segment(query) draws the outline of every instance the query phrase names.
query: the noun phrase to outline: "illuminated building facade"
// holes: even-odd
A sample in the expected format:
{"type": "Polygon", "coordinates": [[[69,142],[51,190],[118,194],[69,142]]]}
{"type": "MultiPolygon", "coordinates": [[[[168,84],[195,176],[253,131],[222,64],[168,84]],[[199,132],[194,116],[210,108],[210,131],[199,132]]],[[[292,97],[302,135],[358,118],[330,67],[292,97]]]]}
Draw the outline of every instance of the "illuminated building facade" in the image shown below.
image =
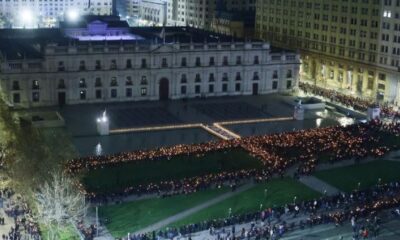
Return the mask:
{"type": "Polygon", "coordinates": [[[278,46],[301,50],[302,59],[301,78],[312,82],[323,87],[335,89],[357,96],[398,104],[400,103],[400,16],[400,1],[396,0],[333,0],[329,1],[321,0],[263,0],[257,1],[256,26],[256,36],[278,46]]]}
{"type": "Polygon", "coordinates": [[[188,27],[159,27],[129,28],[125,22],[96,20],[92,20],[78,24],[61,24],[61,29],[11,30],[0,30],[0,88],[11,105],[18,107],[45,106],[86,103],[173,99],[224,96],[255,95],[290,91],[297,86],[300,60],[299,55],[290,51],[271,47],[268,43],[259,41],[247,41],[188,27]],[[24,32],[30,30],[30,35],[24,32]]]}

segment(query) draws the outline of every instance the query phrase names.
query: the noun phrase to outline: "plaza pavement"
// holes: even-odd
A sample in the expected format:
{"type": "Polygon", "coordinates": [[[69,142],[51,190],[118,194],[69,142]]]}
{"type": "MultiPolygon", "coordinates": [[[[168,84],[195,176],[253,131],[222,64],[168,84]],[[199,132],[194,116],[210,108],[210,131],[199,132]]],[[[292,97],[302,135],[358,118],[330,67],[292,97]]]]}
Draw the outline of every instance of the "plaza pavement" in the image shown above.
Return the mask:
{"type": "Polygon", "coordinates": [[[341,192],[336,188],[329,184],[325,182],[320,180],[317,178],[313,176],[303,176],[299,178],[299,181],[308,187],[316,191],[329,196],[333,196],[341,192]]]}

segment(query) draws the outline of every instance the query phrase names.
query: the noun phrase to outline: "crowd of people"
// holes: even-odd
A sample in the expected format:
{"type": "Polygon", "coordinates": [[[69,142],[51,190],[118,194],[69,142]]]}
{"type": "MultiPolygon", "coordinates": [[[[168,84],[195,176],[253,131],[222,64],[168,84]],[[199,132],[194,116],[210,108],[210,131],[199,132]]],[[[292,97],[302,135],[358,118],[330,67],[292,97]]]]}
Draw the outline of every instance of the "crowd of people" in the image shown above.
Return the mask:
{"type": "MultiPolygon", "coordinates": [[[[349,108],[353,108],[355,110],[359,111],[366,112],[369,107],[379,105],[376,101],[370,99],[350,96],[335,90],[323,88],[318,86],[303,82],[299,82],[299,88],[306,94],[310,94],[319,96],[327,99],[332,102],[337,102],[349,108]]],[[[394,108],[389,106],[389,104],[380,104],[381,112],[382,116],[385,117],[395,118],[400,119],[400,112],[395,110],[394,108]]]]}
{"type": "MultiPolygon", "coordinates": [[[[154,150],[116,154],[116,155],[81,158],[70,161],[67,167],[67,171],[72,174],[81,171],[88,171],[98,168],[107,167],[132,161],[164,161],[172,157],[184,154],[191,155],[195,157],[209,152],[220,151],[224,152],[234,148],[243,148],[255,157],[261,160],[264,167],[256,169],[247,169],[231,172],[223,171],[195,177],[190,177],[177,180],[163,181],[141,185],[133,185],[120,192],[105,193],[100,195],[92,192],[86,192],[89,199],[104,202],[130,195],[155,194],[162,196],[190,193],[212,187],[217,187],[223,185],[235,186],[241,182],[250,180],[263,181],[277,175],[283,176],[287,169],[294,165],[298,166],[297,175],[302,175],[312,173],[320,161],[333,162],[348,159],[361,159],[368,156],[379,157],[392,150],[400,149],[400,127],[398,123],[384,124],[378,121],[370,121],[372,122],[355,124],[344,127],[340,126],[321,128],[251,137],[192,145],[182,145],[154,150]]],[[[79,186],[84,190],[83,185],[79,186]]]]}
{"type": "MultiPolygon", "coordinates": [[[[3,240],[16,240],[25,239],[25,237],[29,237],[30,239],[37,240],[41,239],[40,236],[40,231],[38,223],[34,220],[32,211],[29,207],[27,203],[19,196],[15,195],[14,191],[8,188],[0,190],[0,197],[2,201],[6,201],[4,205],[4,211],[10,221],[12,221],[13,226],[9,230],[8,234],[3,234],[2,237],[3,240]]],[[[5,223],[5,218],[2,216],[1,221],[4,226],[5,223]]]]}
{"type": "Polygon", "coordinates": [[[350,193],[341,193],[334,196],[324,196],[320,198],[307,201],[289,203],[280,207],[263,209],[259,211],[237,215],[233,215],[229,217],[220,219],[214,219],[182,226],[178,228],[169,228],[161,231],[138,235],[131,235],[125,240],[145,240],[156,239],[160,237],[163,239],[172,239],[177,236],[189,236],[194,233],[206,231],[215,239],[278,239],[285,234],[290,231],[308,228],[324,224],[333,224],[340,226],[347,223],[351,225],[353,232],[353,239],[365,239],[369,236],[379,236],[381,221],[377,212],[387,209],[396,209],[392,212],[399,212],[400,200],[400,182],[394,182],[386,184],[379,183],[375,186],[366,190],[362,190],[356,189],[350,193]],[[240,230],[235,228],[240,226],[240,230]]]}

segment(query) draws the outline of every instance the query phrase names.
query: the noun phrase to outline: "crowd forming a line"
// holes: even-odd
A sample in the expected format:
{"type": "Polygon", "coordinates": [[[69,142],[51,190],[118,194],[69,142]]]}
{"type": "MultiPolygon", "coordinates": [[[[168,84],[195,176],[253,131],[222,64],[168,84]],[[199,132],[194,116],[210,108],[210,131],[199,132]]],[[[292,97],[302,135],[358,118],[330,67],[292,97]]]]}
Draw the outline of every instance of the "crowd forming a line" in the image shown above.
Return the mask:
{"type": "Polygon", "coordinates": [[[186,193],[190,193],[212,187],[227,185],[235,187],[241,182],[250,180],[263,181],[277,175],[283,176],[289,167],[298,166],[296,175],[302,175],[312,173],[320,161],[335,162],[347,159],[361,159],[368,156],[379,157],[390,151],[400,148],[399,140],[400,134],[400,127],[398,123],[384,124],[378,121],[370,121],[372,122],[355,124],[344,127],[338,126],[260,136],[191,145],[182,145],[147,151],[138,151],[113,155],[82,158],[76,159],[69,162],[66,169],[71,175],[80,171],[89,171],[99,168],[121,165],[128,162],[164,161],[175,156],[186,155],[194,157],[216,151],[226,152],[234,148],[243,148],[253,156],[261,160],[263,167],[256,169],[247,169],[231,172],[222,171],[201,176],[150,183],[145,185],[133,185],[119,192],[112,192],[104,194],[98,194],[91,192],[87,192],[88,198],[94,201],[107,201],[107,198],[114,198],[125,197],[130,195],[157,194],[164,196],[186,193]]]}
{"type": "Polygon", "coordinates": [[[194,233],[207,230],[212,238],[217,240],[262,239],[271,240],[280,238],[289,232],[313,227],[324,224],[333,224],[340,226],[347,223],[351,224],[352,230],[352,239],[366,239],[379,236],[382,222],[378,215],[381,210],[392,209],[392,217],[400,219],[400,186],[399,182],[381,183],[377,180],[377,185],[365,190],[355,189],[349,193],[342,193],[332,196],[324,196],[312,200],[289,203],[278,207],[262,209],[258,211],[229,216],[225,218],[213,219],[177,227],[168,228],[160,231],[143,234],[129,234],[129,237],[121,238],[125,240],[150,240],[162,238],[163,239],[172,239],[178,236],[185,236],[191,239],[190,236],[194,233]],[[247,224],[251,225],[246,228],[236,229],[236,226],[247,224]]]}
{"type": "Polygon", "coordinates": [[[300,82],[298,87],[306,94],[310,94],[322,97],[328,99],[332,102],[337,102],[349,108],[353,108],[355,110],[359,111],[366,112],[369,107],[374,107],[379,105],[381,111],[381,115],[384,117],[400,119],[400,112],[396,110],[388,104],[379,104],[374,100],[347,95],[335,90],[320,87],[308,83],[300,82]]]}

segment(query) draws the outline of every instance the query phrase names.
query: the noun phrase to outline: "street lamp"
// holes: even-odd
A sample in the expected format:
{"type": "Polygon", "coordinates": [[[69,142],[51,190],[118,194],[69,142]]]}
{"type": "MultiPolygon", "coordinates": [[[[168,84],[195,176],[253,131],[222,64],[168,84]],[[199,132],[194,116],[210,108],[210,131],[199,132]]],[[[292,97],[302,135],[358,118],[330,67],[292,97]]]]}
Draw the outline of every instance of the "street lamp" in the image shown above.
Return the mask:
{"type": "Polygon", "coordinates": [[[67,20],[71,22],[75,22],[79,19],[79,15],[78,11],[74,9],[70,9],[69,11],[68,9],[67,16],[67,20]]]}
{"type": "Polygon", "coordinates": [[[33,22],[34,18],[32,13],[31,10],[27,9],[25,9],[21,11],[20,16],[21,21],[22,25],[24,28],[28,25],[29,27],[29,25],[33,25],[33,22]]]}

